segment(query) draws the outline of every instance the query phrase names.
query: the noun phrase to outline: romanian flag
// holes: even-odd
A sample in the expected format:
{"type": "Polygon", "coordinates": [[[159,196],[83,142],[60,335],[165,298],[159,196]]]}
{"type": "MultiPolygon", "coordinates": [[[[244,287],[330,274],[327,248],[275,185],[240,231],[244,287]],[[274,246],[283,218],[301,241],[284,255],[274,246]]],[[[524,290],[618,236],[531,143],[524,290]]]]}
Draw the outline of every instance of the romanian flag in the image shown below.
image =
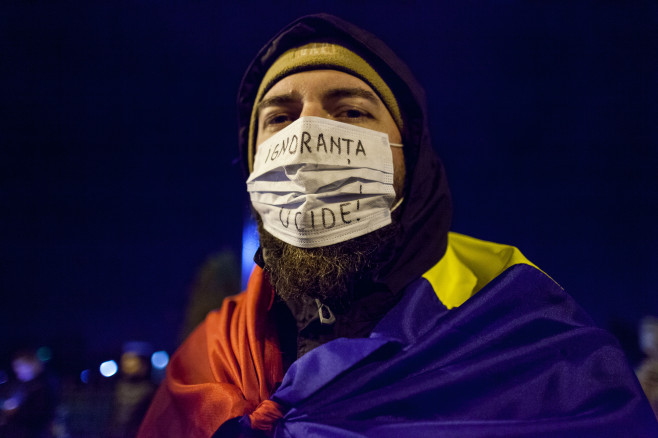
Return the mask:
{"type": "Polygon", "coordinates": [[[267,315],[274,294],[257,267],[246,292],[229,300],[196,331],[173,358],[166,379],[142,427],[140,436],[188,436],[363,437],[435,436],[456,437],[643,437],[658,436],[658,424],[638,383],[614,337],[595,326],[590,319],[558,285],[513,247],[498,245],[451,233],[447,254],[427,274],[408,286],[401,301],[384,317],[368,338],[337,339],[316,348],[299,359],[283,374],[274,327],[267,315]]]}

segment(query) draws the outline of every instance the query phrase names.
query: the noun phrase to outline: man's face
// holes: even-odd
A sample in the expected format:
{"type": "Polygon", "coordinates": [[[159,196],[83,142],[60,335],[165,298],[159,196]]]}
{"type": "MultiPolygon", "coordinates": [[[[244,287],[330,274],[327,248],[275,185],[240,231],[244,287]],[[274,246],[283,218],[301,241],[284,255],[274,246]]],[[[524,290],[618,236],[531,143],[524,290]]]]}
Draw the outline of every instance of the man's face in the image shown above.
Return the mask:
{"type": "MultiPolygon", "coordinates": [[[[327,303],[349,305],[355,294],[350,285],[362,278],[366,278],[390,256],[391,244],[398,228],[396,223],[359,237],[337,244],[314,248],[299,248],[281,241],[266,231],[258,217],[259,230],[262,250],[270,280],[279,295],[285,299],[300,300],[307,298],[318,298],[327,303]]],[[[257,146],[302,116],[315,116],[351,124],[388,134],[390,143],[401,143],[400,132],[389,112],[377,95],[365,82],[349,74],[333,70],[316,70],[289,75],[278,82],[265,94],[258,108],[257,146]]],[[[394,171],[394,186],[397,197],[401,197],[404,184],[405,168],[402,148],[392,148],[394,171]]]]}
{"type": "MultiPolygon", "coordinates": [[[[316,70],[290,75],[280,80],[266,93],[258,107],[258,125],[256,147],[280,130],[299,118],[305,116],[315,116],[355,125],[388,134],[390,143],[401,143],[401,134],[390,113],[372,88],[360,79],[349,74],[334,70],[316,70]]],[[[404,183],[405,168],[402,148],[391,147],[394,167],[394,184],[397,197],[401,196],[404,183]]]]}

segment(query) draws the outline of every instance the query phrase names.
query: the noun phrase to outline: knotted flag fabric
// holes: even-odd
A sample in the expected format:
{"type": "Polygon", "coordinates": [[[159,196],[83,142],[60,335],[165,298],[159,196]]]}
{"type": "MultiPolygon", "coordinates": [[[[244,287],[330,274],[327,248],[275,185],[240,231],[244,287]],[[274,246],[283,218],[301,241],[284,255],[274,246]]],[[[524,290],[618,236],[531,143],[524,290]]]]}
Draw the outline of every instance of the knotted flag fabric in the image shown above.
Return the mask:
{"type": "Polygon", "coordinates": [[[209,313],[206,319],[188,338],[172,357],[165,380],[160,387],[140,428],[139,437],[209,437],[227,420],[254,412],[258,406],[269,398],[275,387],[282,379],[283,373],[281,355],[275,327],[267,315],[275,294],[259,268],[255,267],[246,291],[241,294],[225,299],[220,310],[209,313]]]}

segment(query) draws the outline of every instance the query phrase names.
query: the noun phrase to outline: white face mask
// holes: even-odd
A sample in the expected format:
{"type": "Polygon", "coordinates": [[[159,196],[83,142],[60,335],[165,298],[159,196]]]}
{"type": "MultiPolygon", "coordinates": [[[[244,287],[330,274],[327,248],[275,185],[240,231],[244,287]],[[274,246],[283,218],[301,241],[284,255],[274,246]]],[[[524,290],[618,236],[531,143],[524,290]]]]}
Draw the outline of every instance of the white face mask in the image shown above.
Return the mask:
{"type": "Polygon", "coordinates": [[[247,189],[250,194],[252,204],[262,219],[266,230],[281,240],[298,247],[309,248],[325,246],[349,240],[381,228],[391,223],[391,207],[395,199],[393,180],[394,166],[387,134],[352,125],[318,117],[301,117],[259,145],[254,160],[254,169],[247,181],[247,189]]]}

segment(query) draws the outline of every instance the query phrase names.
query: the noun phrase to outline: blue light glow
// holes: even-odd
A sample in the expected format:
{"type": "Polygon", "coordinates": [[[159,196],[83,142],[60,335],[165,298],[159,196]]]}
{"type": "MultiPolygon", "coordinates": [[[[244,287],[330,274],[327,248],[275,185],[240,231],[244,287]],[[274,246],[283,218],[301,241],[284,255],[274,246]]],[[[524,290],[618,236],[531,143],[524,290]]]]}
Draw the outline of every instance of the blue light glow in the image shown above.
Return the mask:
{"type": "Polygon", "coordinates": [[[169,361],[169,356],[166,351],[157,351],[152,354],[151,359],[152,366],[156,369],[164,369],[168,365],[169,361]]]}
{"type": "Polygon", "coordinates": [[[89,372],[90,372],[87,368],[80,373],[80,379],[83,383],[87,384],[89,381],[89,372]]]}
{"type": "Polygon", "coordinates": [[[250,217],[244,219],[242,241],[242,263],[241,276],[242,290],[245,289],[254,266],[254,262],[253,258],[259,246],[259,241],[256,222],[250,217]]]}
{"type": "Polygon", "coordinates": [[[11,397],[4,401],[2,408],[3,410],[10,411],[16,409],[20,406],[20,400],[16,397],[11,397]]]}
{"type": "Polygon", "coordinates": [[[114,360],[111,360],[104,362],[100,365],[99,369],[101,374],[105,377],[110,377],[116,374],[118,370],[118,366],[116,362],[114,360]]]}

